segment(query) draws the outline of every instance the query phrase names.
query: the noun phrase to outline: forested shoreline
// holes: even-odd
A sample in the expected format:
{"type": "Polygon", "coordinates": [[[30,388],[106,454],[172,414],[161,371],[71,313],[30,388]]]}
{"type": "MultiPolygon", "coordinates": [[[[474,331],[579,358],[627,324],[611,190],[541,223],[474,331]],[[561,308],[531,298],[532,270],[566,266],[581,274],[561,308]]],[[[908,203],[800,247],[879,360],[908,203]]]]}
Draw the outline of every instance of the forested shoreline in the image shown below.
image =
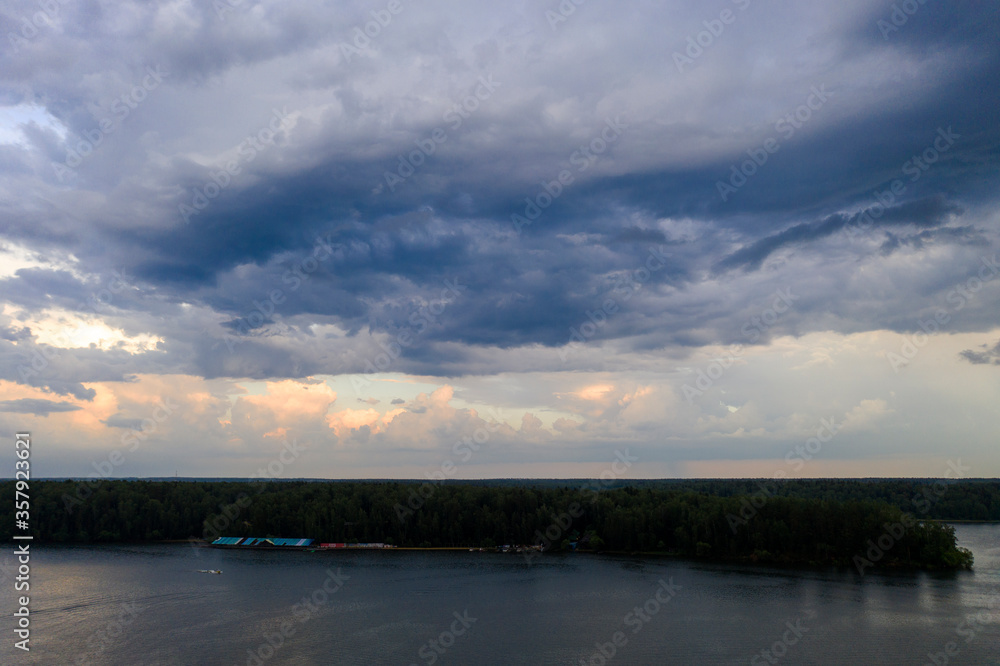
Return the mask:
{"type": "MultiPolygon", "coordinates": [[[[936,520],[994,520],[1000,518],[1000,483],[995,481],[867,480],[719,480],[641,481],[628,484],[584,481],[434,483],[414,481],[319,482],[299,481],[67,481],[31,481],[31,533],[37,542],[78,543],[209,539],[219,536],[271,536],[312,538],[324,542],[381,542],[408,547],[493,547],[505,544],[541,544],[549,551],[570,550],[658,553],[708,559],[846,565],[859,568],[891,566],[957,569],[971,567],[971,554],[956,546],[953,528],[936,520]]],[[[15,526],[12,501],[0,513],[0,535],[9,541],[15,526]]],[[[14,497],[14,481],[1,484],[8,497],[14,497]]]]}

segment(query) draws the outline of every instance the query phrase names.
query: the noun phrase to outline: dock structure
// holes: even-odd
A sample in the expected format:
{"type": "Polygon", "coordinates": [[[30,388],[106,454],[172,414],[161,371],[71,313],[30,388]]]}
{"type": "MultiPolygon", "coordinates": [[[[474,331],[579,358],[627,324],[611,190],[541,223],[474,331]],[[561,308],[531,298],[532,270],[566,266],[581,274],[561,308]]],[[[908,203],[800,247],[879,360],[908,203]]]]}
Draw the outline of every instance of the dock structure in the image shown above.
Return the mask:
{"type": "Polygon", "coordinates": [[[309,547],[314,541],[313,539],[297,538],[274,538],[270,537],[266,538],[248,537],[219,537],[209,545],[220,547],[251,548],[294,548],[309,547]]]}
{"type": "Polygon", "coordinates": [[[352,549],[377,550],[395,548],[395,546],[383,543],[349,543],[343,542],[317,543],[312,539],[299,538],[249,537],[220,537],[209,543],[211,547],[241,549],[310,550],[329,550],[352,549]]]}

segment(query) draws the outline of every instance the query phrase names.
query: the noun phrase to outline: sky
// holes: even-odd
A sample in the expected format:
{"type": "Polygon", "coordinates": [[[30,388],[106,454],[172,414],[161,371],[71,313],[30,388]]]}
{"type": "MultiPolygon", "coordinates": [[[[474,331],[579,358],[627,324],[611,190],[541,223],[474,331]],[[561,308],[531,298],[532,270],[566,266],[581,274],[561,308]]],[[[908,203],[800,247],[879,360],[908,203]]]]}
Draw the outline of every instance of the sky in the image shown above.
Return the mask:
{"type": "Polygon", "coordinates": [[[33,476],[350,478],[971,477],[1000,477],[1000,195],[1000,15],[992,3],[849,0],[798,3],[758,0],[463,2],[411,1],[3,2],[0,11],[0,395],[1,465],[14,470],[14,433],[30,432],[33,476]]]}

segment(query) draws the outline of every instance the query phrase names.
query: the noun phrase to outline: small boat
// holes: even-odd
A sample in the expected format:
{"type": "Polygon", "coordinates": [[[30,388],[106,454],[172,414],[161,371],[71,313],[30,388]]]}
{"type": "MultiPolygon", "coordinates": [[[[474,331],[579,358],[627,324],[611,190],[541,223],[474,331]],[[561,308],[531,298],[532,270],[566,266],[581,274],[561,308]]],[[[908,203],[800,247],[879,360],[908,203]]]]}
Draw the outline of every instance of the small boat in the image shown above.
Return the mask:
{"type": "Polygon", "coordinates": [[[223,570],[197,570],[197,572],[203,573],[216,574],[221,574],[223,570]]]}

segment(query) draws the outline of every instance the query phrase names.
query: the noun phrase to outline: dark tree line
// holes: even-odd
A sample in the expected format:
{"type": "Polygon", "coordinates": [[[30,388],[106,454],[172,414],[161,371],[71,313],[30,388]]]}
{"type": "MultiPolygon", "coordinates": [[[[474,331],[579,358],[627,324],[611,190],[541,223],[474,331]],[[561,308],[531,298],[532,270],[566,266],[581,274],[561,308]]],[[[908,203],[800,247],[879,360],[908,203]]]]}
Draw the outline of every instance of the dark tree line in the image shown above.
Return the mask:
{"type": "MultiPolygon", "coordinates": [[[[554,550],[575,546],[582,549],[631,552],[660,552],[695,557],[765,561],[852,564],[876,547],[879,557],[871,564],[955,568],[971,565],[971,557],[956,546],[953,528],[924,518],[979,519],[995,516],[1000,504],[998,483],[962,482],[948,485],[909,481],[789,481],[783,482],[719,481],[649,482],[597,491],[568,485],[480,484],[393,482],[186,482],[104,480],[84,494],[75,481],[33,481],[30,487],[32,530],[36,540],[51,542],[149,541],[227,536],[305,537],[323,541],[385,542],[401,546],[489,546],[541,543],[554,550]]],[[[13,501],[0,510],[0,537],[8,540],[14,532],[13,501]]],[[[2,491],[13,499],[13,482],[5,482],[2,491]]]]}

